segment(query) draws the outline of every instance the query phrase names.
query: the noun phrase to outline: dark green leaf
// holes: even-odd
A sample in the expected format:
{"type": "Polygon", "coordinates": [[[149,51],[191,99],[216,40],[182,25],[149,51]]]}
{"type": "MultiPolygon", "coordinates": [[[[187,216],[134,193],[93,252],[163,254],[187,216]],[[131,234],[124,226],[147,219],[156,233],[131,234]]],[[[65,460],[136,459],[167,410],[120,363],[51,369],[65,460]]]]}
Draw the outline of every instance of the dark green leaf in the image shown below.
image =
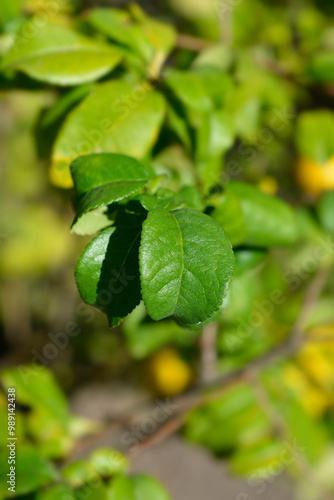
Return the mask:
{"type": "Polygon", "coordinates": [[[115,154],[95,154],[78,157],[71,165],[71,172],[78,197],[78,203],[76,209],[77,215],[72,225],[76,225],[79,218],[87,212],[113,203],[124,199],[134,194],[144,187],[149,179],[149,174],[146,168],[136,160],[127,156],[115,154]]]}
{"type": "Polygon", "coordinates": [[[89,243],[78,262],[76,269],[76,280],[80,294],[85,302],[100,309],[107,314],[110,326],[117,326],[139,303],[141,298],[138,262],[138,252],[140,240],[140,228],[111,227],[104,230],[89,243]]]}
{"type": "Polygon", "coordinates": [[[193,324],[203,321],[212,315],[221,305],[233,273],[234,259],[230,243],[221,227],[213,219],[206,215],[191,209],[181,209],[170,213],[165,209],[158,208],[149,213],[148,217],[144,224],[140,253],[140,266],[142,289],[143,296],[148,312],[153,319],[158,320],[172,316],[184,323],[193,324]]]}

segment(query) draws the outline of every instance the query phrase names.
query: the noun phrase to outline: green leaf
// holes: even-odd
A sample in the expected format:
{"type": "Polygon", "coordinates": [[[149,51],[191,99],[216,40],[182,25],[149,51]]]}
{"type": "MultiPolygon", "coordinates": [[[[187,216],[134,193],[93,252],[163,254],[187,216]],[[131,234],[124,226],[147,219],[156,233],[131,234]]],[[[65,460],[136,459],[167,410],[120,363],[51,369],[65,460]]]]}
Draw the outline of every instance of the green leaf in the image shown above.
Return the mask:
{"type": "Polygon", "coordinates": [[[81,461],[76,461],[69,464],[63,469],[62,474],[64,478],[69,483],[71,487],[75,488],[79,488],[87,482],[89,482],[93,477],[97,477],[93,467],[91,465],[88,460],[79,460],[81,461]]]}
{"type": "Polygon", "coordinates": [[[173,91],[175,95],[182,103],[186,107],[199,112],[204,112],[208,111],[212,108],[212,104],[207,92],[199,76],[194,72],[186,72],[172,69],[167,71],[165,75],[165,80],[168,87],[173,91]]]}
{"type": "MultiPolygon", "coordinates": [[[[32,492],[39,488],[52,482],[57,478],[57,473],[53,466],[43,459],[40,455],[37,449],[30,446],[20,444],[20,445],[16,447],[16,461],[15,465],[16,481],[15,491],[17,495],[21,495],[32,492]]],[[[8,452],[9,448],[5,448],[0,454],[0,468],[2,472],[0,479],[0,495],[7,498],[8,494],[8,485],[6,482],[8,478],[4,472],[5,471],[9,470],[8,459],[8,452]]]]}
{"type": "Polygon", "coordinates": [[[313,159],[320,163],[324,163],[330,159],[334,154],[334,113],[328,110],[317,110],[315,111],[308,111],[302,113],[298,116],[296,138],[298,151],[301,156],[306,158],[313,159]]]}
{"type": "Polygon", "coordinates": [[[41,127],[48,127],[61,119],[79,102],[89,94],[93,88],[93,84],[86,84],[74,88],[70,90],[70,91],[59,97],[53,106],[50,107],[45,114],[42,119],[41,127]]]}
{"type": "Polygon", "coordinates": [[[155,321],[171,316],[184,323],[193,324],[203,321],[212,315],[221,305],[233,273],[234,259],[230,243],[221,227],[213,219],[206,215],[191,209],[182,209],[171,212],[161,208],[151,210],[143,226],[143,230],[140,253],[140,271],[143,296],[148,313],[155,321]]]}
{"type": "Polygon", "coordinates": [[[138,252],[140,240],[140,228],[112,227],[104,230],[89,243],[78,262],[75,273],[78,288],[81,296],[86,303],[96,307],[107,314],[110,326],[117,326],[139,303],[141,298],[138,262],[138,252]]]}
{"type": "MultiPolygon", "coordinates": [[[[26,366],[22,365],[17,368],[10,369],[2,373],[1,378],[2,382],[6,388],[11,387],[15,387],[17,400],[21,403],[42,411],[47,411],[49,416],[63,424],[68,423],[70,416],[66,399],[64,395],[56,382],[52,373],[44,367],[26,366]]],[[[35,359],[36,362],[41,360],[35,359]]]]}
{"type": "Polygon", "coordinates": [[[150,73],[155,69],[157,74],[166,56],[174,46],[176,37],[175,31],[173,27],[155,20],[146,15],[138,6],[131,6],[132,17],[126,12],[117,9],[103,8],[97,8],[92,10],[89,16],[89,20],[94,27],[112,39],[131,49],[135,54],[136,52],[148,64],[154,58],[158,68],[148,68],[150,73]]]}
{"type": "Polygon", "coordinates": [[[80,217],[87,212],[113,203],[129,197],[142,189],[149,180],[149,174],[146,168],[136,160],[127,156],[115,154],[95,154],[78,157],[73,163],[70,168],[74,184],[78,197],[78,201],[76,209],[77,215],[72,225],[75,225],[80,217]]]}
{"type": "Polygon", "coordinates": [[[205,49],[201,51],[194,61],[192,65],[194,69],[201,68],[213,68],[221,70],[226,71],[230,65],[232,60],[232,52],[230,48],[223,44],[215,44],[217,45],[212,45],[205,49]]]}
{"type": "Polygon", "coordinates": [[[315,55],[311,60],[308,67],[309,74],[318,82],[331,84],[334,80],[334,57],[333,50],[329,51],[323,51],[315,55]]]}
{"type": "Polygon", "coordinates": [[[58,484],[58,485],[50,487],[49,489],[43,491],[39,491],[37,495],[36,500],[73,500],[75,499],[74,494],[69,486],[64,484],[58,484]]]}
{"type": "Polygon", "coordinates": [[[92,483],[88,482],[80,488],[75,491],[75,499],[78,500],[110,500],[109,497],[108,490],[107,486],[102,483],[103,482],[97,483],[95,479],[91,482],[92,483]]]}
{"type": "Polygon", "coordinates": [[[91,153],[111,152],[125,154],[137,158],[144,158],[156,141],[165,112],[165,105],[162,96],[156,92],[146,83],[137,84],[122,80],[114,80],[96,86],[94,91],[77,107],[71,112],[61,130],[56,142],[53,153],[54,168],[62,172],[67,170],[71,162],[79,156],[91,153]]]}
{"type": "Polygon", "coordinates": [[[196,75],[202,82],[211,100],[212,104],[215,109],[220,109],[224,104],[227,98],[233,87],[233,85],[231,77],[217,68],[205,66],[201,66],[199,67],[195,67],[193,71],[196,75]]]}
{"type": "Polygon", "coordinates": [[[89,460],[90,464],[93,466],[94,470],[103,477],[106,477],[125,472],[129,465],[129,462],[126,456],[116,450],[108,448],[103,448],[94,451],[89,460]]]}
{"type": "Polygon", "coordinates": [[[32,21],[28,21],[22,28],[14,45],[4,59],[2,65],[4,69],[17,69],[23,71],[33,78],[47,82],[64,86],[80,84],[96,80],[106,74],[118,64],[122,56],[121,52],[114,47],[93,41],[71,30],[48,23],[36,29],[32,21]],[[35,36],[28,36],[32,31],[35,36]]]}
{"type": "Polygon", "coordinates": [[[329,234],[334,235],[334,191],[329,191],[324,193],[321,199],[317,208],[318,216],[323,227],[329,234]]]}
{"type": "Polygon", "coordinates": [[[245,241],[248,234],[241,205],[241,202],[238,197],[234,195],[232,191],[227,191],[226,193],[213,197],[208,202],[216,207],[210,214],[223,228],[234,247],[241,244],[245,241]]]}
{"type": "Polygon", "coordinates": [[[231,193],[239,200],[243,214],[245,225],[247,229],[247,236],[242,243],[258,247],[264,247],[286,245],[291,245],[298,239],[298,233],[296,221],[294,213],[288,204],[276,197],[270,196],[264,193],[255,187],[243,182],[231,181],[226,188],[227,195],[231,193]]]}
{"type": "Polygon", "coordinates": [[[272,439],[266,439],[268,440],[261,441],[248,447],[243,448],[234,455],[231,460],[231,469],[234,474],[245,476],[249,476],[256,473],[257,477],[269,477],[273,474],[273,470],[277,473],[276,468],[271,467],[278,465],[280,469],[283,469],[282,456],[284,457],[284,447],[282,442],[272,439]]]}
{"type": "Polygon", "coordinates": [[[246,271],[253,268],[263,261],[267,254],[266,250],[258,249],[242,249],[240,250],[234,250],[235,258],[235,275],[241,275],[246,271]]]}
{"type": "Polygon", "coordinates": [[[210,117],[210,129],[211,129],[209,145],[209,156],[217,156],[225,152],[232,146],[235,139],[235,135],[233,122],[226,112],[222,111],[218,111],[213,113],[210,117]]]}
{"type": "Polygon", "coordinates": [[[112,481],[110,490],[109,491],[109,500],[172,500],[166,491],[155,479],[142,475],[137,475],[128,478],[124,477],[117,477],[112,481]]]}

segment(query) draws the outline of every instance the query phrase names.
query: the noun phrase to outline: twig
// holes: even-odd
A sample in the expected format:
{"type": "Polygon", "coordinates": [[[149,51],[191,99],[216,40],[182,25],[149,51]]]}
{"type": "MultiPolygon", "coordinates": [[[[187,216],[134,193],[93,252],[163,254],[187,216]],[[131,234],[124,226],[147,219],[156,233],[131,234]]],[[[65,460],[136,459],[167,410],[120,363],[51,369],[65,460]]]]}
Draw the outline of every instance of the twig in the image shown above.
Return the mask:
{"type": "Polygon", "coordinates": [[[305,295],[304,301],[297,319],[287,340],[261,357],[256,359],[248,365],[230,374],[226,374],[212,382],[204,383],[199,387],[195,388],[184,395],[175,399],[175,403],[179,408],[178,414],[173,417],[165,424],[160,427],[155,433],[136,445],[135,450],[132,450],[131,457],[135,453],[137,454],[146,448],[162,441],[181,427],[184,421],[185,416],[188,412],[205,405],[219,398],[229,385],[237,383],[243,380],[248,380],[257,376],[262,369],[282,359],[288,358],[297,353],[305,341],[302,337],[302,333],[301,329],[306,321],[314,304],[326,283],[330,270],[327,266],[319,269],[311,283],[305,295]],[[209,394],[198,394],[198,390],[202,390],[206,388],[211,390],[209,394]]]}
{"type": "Polygon", "coordinates": [[[200,362],[200,380],[203,382],[207,382],[212,381],[215,377],[216,373],[217,355],[217,344],[218,326],[216,322],[213,322],[208,325],[204,327],[202,333],[200,337],[200,353],[201,357],[200,362]]]}
{"type": "Polygon", "coordinates": [[[176,45],[177,47],[189,50],[196,52],[199,52],[213,45],[212,43],[206,40],[189,35],[183,34],[179,34],[177,38],[176,45]]]}

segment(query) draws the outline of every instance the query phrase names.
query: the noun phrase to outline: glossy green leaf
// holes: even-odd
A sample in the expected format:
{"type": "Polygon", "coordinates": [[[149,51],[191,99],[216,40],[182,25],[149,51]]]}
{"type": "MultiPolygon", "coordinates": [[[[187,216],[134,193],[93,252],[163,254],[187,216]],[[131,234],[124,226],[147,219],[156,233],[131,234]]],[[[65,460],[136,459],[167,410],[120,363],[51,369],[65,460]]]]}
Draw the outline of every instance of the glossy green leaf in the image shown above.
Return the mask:
{"type": "Polygon", "coordinates": [[[263,247],[286,245],[291,245],[297,240],[298,236],[297,226],[294,214],[292,210],[288,204],[276,197],[270,196],[264,193],[255,187],[243,182],[231,181],[226,188],[226,194],[232,193],[238,199],[240,203],[244,218],[245,225],[247,229],[247,235],[243,243],[254,246],[263,247]]]}
{"type": "Polygon", "coordinates": [[[315,160],[321,163],[325,162],[331,158],[334,154],[334,113],[328,110],[305,111],[299,115],[297,123],[297,130],[296,134],[297,146],[300,156],[315,160]]]}
{"type": "Polygon", "coordinates": [[[321,224],[326,231],[332,235],[334,235],[334,191],[329,191],[323,194],[320,200],[317,208],[318,216],[320,220],[321,224]]]}
{"type": "MultiPolygon", "coordinates": [[[[15,491],[18,496],[32,492],[41,487],[47,485],[56,480],[57,476],[57,472],[53,466],[41,457],[39,451],[31,446],[20,444],[16,446],[16,461],[15,465],[16,481],[15,491]]],[[[9,471],[8,456],[8,452],[9,448],[2,450],[0,454],[0,466],[2,473],[0,477],[0,494],[2,498],[8,498],[8,490],[7,477],[4,471],[9,471]]]]}
{"type": "Polygon", "coordinates": [[[116,66],[121,59],[122,55],[116,48],[94,41],[68,29],[58,26],[49,23],[36,29],[32,21],[28,21],[22,28],[14,45],[4,59],[2,65],[4,69],[12,68],[21,70],[33,78],[55,84],[67,86],[79,84],[96,80],[103,76],[116,66]],[[34,36],[28,35],[33,32],[34,36]]]}
{"type": "Polygon", "coordinates": [[[153,319],[158,320],[171,316],[184,323],[193,324],[203,321],[212,315],[221,305],[233,273],[234,259],[230,242],[219,224],[206,215],[191,209],[182,209],[170,212],[165,209],[157,208],[149,213],[148,217],[143,226],[143,230],[140,253],[140,267],[142,290],[144,301],[149,314],[153,319]]]}
{"type": "Polygon", "coordinates": [[[96,86],[94,91],[77,107],[71,112],[61,130],[56,142],[53,153],[53,161],[56,169],[63,171],[68,169],[70,163],[78,156],[92,153],[109,152],[125,154],[137,158],[145,157],[157,138],[164,115],[165,107],[163,97],[146,84],[130,83],[124,80],[113,80],[96,86]]]}
{"type": "Polygon", "coordinates": [[[98,308],[107,314],[110,326],[117,326],[139,303],[141,298],[138,262],[138,252],[140,240],[140,228],[112,227],[106,229],[97,235],[87,246],[78,262],[75,273],[78,288],[81,296],[86,303],[98,308]]]}
{"type": "Polygon", "coordinates": [[[109,500],[171,500],[171,498],[163,487],[155,479],[142,475],[138,475],[130,477],[117,477],[112,481],[108,499],[109,500]]]}
{"type": "Polygon", "coordinates": [[[136,160],[130,157],[122,155],[104,153],[106,154],[95,154],[82,156],[76,159],[72,164],[70,168],[74,184],[78,198],[76,209],[77,214],[73,224],[75,225],[80,217],[87,212],[113,203],[124,199],[134,194],[144,187],[149,179],[149,174],[145,167],[136,160]]]}

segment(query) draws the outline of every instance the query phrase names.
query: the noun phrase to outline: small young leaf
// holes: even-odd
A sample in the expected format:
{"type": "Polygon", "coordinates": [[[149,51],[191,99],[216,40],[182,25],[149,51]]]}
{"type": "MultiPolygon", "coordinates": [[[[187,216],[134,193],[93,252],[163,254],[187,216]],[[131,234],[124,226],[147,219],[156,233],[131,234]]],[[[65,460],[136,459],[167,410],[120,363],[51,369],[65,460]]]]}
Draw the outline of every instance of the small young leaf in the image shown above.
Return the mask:
{"type": "Polygon", "coordinates": [[[104,153],[106,154],[95,154],[78,157],[71,165],[71,172],[78,197],[78,203],[76,209],[77,215],[74,221],[73,225],[77,224],[78,219],[87,212],[113,203],[119,201],[132,195],[139,191],[149,181],[149,174],[146,168],[135,159],[122,155],[104,153]]]}
{"type": "Polygon", "coordinates": [[[86,303],[96,307],[107,314],[110,326],[118,326],[124,317],[128,315],[139,303],[141,299],[138,260],[138,254],[140,239],[140,228],[118,227],[110,227],[98,234],[87,246],[77,264],[75,275],[80,295],[86,303]]]}
{"type": "Polygon", "coordinates": [[[173,315],[178,321],[189,324],[194,324],[203,321],[212,315],[221,305],[233,273],[234,259],[230,242],[221,227],[209,216],[191,209],[182,209],[170,212],[162,208],[157,208],[150,212],[144,224],[140,253],[140,267],[142,292],[146,307],[150,316],[156,321],[173,315]]]}
{"type": "Polygon", "coordinates": [[[90,40],[80,34],[65,28],[48,23],[36,29],[32,21],[28,21],[22,28],[14,45],[4,59],[2,65],[4,69],[12,68],[21,70],[33,78],[47,82],[64,86],[80,84],[96,80],[103,76],[116,66],[122,58],[122,54],[117,48],[90,40]],[[34,36],[27,35],[34,32],[34,36]]]}

